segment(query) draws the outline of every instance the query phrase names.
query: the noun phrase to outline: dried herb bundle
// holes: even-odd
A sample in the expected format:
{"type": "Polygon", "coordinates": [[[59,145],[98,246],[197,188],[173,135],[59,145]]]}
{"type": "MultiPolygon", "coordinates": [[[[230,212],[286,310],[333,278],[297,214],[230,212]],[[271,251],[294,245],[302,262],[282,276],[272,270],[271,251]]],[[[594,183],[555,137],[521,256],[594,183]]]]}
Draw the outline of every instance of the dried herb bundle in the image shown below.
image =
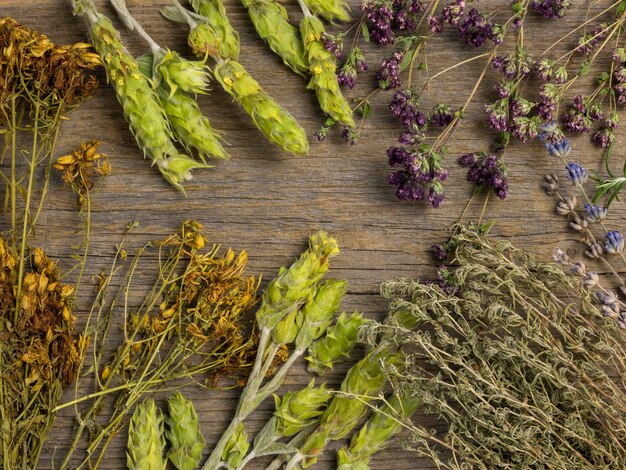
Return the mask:
{"type": "Polygon", "coordinates": [[[11,18],[1,18],[0,24],[0,133],[5,137],[0,153],[0,175],[6,184],[5,201],[10,217],[0,242],[0,418],[3,422],[0,437],[0,458],[3,468],[35,468],[45,439],[55,419],[54,407],[58,404],[64,389],[74,380],[88,342],[86,337],[75,338],[72,308],[75,287],[61,282],[61,270],[40,248],[30,248],[29,242],[47,193],[51,167],[61,120],[96,90],[97,82],[91,71],[101,62],[87,44],[55,45],[45,35],[26,29],[11,18]]]}
{"type": "Polygon", "coordinates": [[[626,336],[616,323],[604,316],[592,293],[582,286],[579,279],[566,274],[559,265],[540,263],[507,241],[492,241],[485,235],[489,227],[457,226],[446,247],[452,267],[444,271],[441,284],[405,280],[387,283],[381,288],[384,296],[393,300],[391,322],[367,326],[370,342],[376,344],[380,334],[397,343],[407,357],[403,368],[387,367],[386,372],[397,392],[421,400],[426,411],[440,417],[449,427],[441,436],[410,422],[407,415],[403,421],[412,431],[410,447],[418,453],[431,459],[441,468],[548,468],[569,469],[592,468],[625,468],[626,448],[623,438],[626,428],[626,336]]]}
{"type": "Polygon", "coordinates": [[[257,279],[244,273],[247,261],[246,251],[236,255],[231,249],[220,255],[218,245],[203,251],[206,241],[198,222],[186,222],[179,233],[160,241],[150,243],[142,248],[126,268],[126,274],[119,291],[112,292],[111,281],[122,267],[119,262],[126,256],[121,244],[108,274],[103,274],[87,328],[92,338],[93,357],[86,376],[94,381],[95,392],[61,405],[57,409],[74,406],[79,417],[72,444],[60,467],[67,469],[85,431],[91,431],[86,457],[76,466],[94,468],[100,464],[111,438],[126,423],[127,415],[144,396],[157,390],[166,382],[177,379],[196,380],[206,379],[205,386],[212,387],[222,375],[238,378],[247,372],[250,361],[256,350],[256,336],[249,336],[250,318],[246,314],[256,302],[257,279]],[[128,293],[135,289],[135,277],[144,267],[144,258],[154,255],[158,257],[159,274],[138,307],[129,306],[128,293]],[[108,359],[107,349],[111,346],[112,315],[117,313],[123,308],[123,342],[108,359]],[[107,404],[113,408],[112,413],[104,423],[98,420],[101,409],[107,404]],[[79,410],[78,404],[84,401],[90,402],[86,409],[79,410]]]}

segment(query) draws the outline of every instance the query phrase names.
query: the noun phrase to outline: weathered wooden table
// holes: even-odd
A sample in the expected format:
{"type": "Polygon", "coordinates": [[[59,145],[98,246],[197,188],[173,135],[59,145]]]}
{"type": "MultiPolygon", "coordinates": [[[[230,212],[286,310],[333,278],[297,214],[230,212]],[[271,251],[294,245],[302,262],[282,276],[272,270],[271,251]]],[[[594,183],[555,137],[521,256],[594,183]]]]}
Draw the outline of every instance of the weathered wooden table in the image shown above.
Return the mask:
{"type": "MultiPolygon", "coordinates": [[[[127,127],[111,87],[103,82],[96,96],[80,107],[64,125],[58,150],[65,153],[82,141],[94,138],[104,141],[101,148],[110,158],[112,173],[93,194],[91,257],[87,274],[97,274],[107,263],[127,224],[136,219],[141,223],[129,241],[136,246],[174,232],[184,220],[195,219],[204,224],[210,241],[250,252],[249,272],[263,274],[266,283],[282,265],[289,265],[305,246],[308,234],[323,228],[338,239],[342,252],[333,265],[331,275],[349,280],[349,290],[342,309],[363,311],[368,316],[381,318],[387,306],[378,294],[379,282],[399,277],[427,277],[435,271],[428,247],[444,239],[446,229],[459,217],[472,192],[464,171],[453,162],[458,154],[486,150],[492,136],[484,118],[482,105],[494,97],[491,85],[497,77],[490,71],[469,112],[450,142],[450,178],[445,184],[447,200],[438,211],[423,203],[399,203],[387,181],[386,147],[394,145],[400,128],[386,108],[391,93],[379,93],[373,100],[374,113],[361,126],[361,140],[354,146],[342,142],[337,132],[321,143],[312,136],[323,121],[313,93],[306,90],[306,82],[288,71],[256,35],[245,10],[236,0],[226,0],[229,16],[242,38],[241,61],[269,93],[286,106],[305,128],[312,145],[308,157],[291,157],[269,144],[218,86],[207,96],[200,97],[201,107],[225,136],[232,159],[218,162],[213,169],[198,172],[187,186],[187,198],[171,188],[141,155],[127,127]]],[[[557,244],[573,247],[577,235],[567,231],[566,222],[554,214],[554,203],[540,188],[545,173],[563,170],[560,164],[548,156],[542,144],[535,142],[523,144],[515,143],[508,151],[510,194],[505,202],[492,199],[486,207],[486,217],[497,220],[494,231],[547,260],[557,244]]],[[[86,39],[86,29],[81,20],[74,18],[66,0],[0,0],[0,16],[11,16],[27,26],[49,35],[54,42],[67,43],[86,39]]],[[[56,180],[41,219],[38,242],[63,266],[81,228],[73,196],[56,180]]],[[[225,428],[234,409],[238,391],[211,391],[190,387],[184,391],[195,402],[209,449],[225,428]]],[[[186,28],[167,22],[158,11],[168,0],[128,0],[128,7],[159,43],[188,55],[186,28]]],[[[484,62],[475,61],[432,83],[430,101],[442,100],[459,107],[471,89],[484,62]]],[[[565,18],[554,23],[535,18],[528,25],[528,46],[534,54],[542,51],[584,18],[587,6],[573,7],[565,18]]],[[[455,40],[448,33],[428,43],[429,70],[434,73],[478,53],[455,40]]],[[[39,468],[52,468],[53,457],[64,455],[74,421],[73,413],[65,409],[59,414],[39,468]]],[[[373,459],[372,469],[421,469],[432,468],[395,444],[373,459]]],[[[589,145],[588,137],[575,138],[573,158],[592,169],[601,169],[600,153],[589,145]]],[[[117,436],[101,468],[125,469],[125,436],[117,436]]],[[[372,72],[360,79],[360,94],[372,90],[377,62],[391,51],[372,47],[367,49],[372,72]]],[[[289,375],[285,386],[296,389],[310,380],[301,365],[289,375]]],[[[138,55],[148,50],[133,32],[123,31],[130,49],[138,55]]],[[[252,417],[250,430],[258,429],[267,418],[272,404],[267,403],[252,417]]],[[[334,444],[315,468],[334,468],[334,444]]],[[[476,220],[483,206],[480,198],[468,209],[466,220],[476,220]]],[[[115,14],[105,0],[97,0],[103,12],[115,19],[115,14]]],[[[623,159],[621,144],[623,135],[618,131],[615,160],[623,159]]],[[[492,1],[479,4],[486,10],[508,3],[492,1]]],[[[288,2],[287,8],[298,18],[296,2],[288,2]]],[[[335,385],[346,365],[328,380],[335,385]]],[[[358,13],[357,1],[352,0],[354,15],[358,13]]],[[[430,418],[417,418],[426,425],[430,418]]],[[[250,468],[264,468],[263,462],[250,468]]],[[[626,214],[620,203],[621,218],[626,214]]]]}

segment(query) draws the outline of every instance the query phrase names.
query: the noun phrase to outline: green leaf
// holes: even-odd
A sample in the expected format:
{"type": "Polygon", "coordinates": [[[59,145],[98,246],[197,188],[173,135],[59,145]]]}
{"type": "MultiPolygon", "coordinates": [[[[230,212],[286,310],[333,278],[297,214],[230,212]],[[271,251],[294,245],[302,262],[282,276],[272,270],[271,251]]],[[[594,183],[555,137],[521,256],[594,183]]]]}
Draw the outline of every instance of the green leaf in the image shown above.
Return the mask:
{"type": "Polygon", "coordinates": [[[364,117],[368,117],[372,112],[372,108],[370,103],[366,100],[358,109],[358,112],[364,117]]]}
{"type": "Polygon", "coordinates": [[[366,23],[364,21],[362,24],[361,32],[362,30],[362,35],[365,41],[365,42],[369,43],[370,41],[370,36],[368,27],[366,23]]]}
{"type": "Polygon", "coordinates": [[[590,60],[586,60],[581,63],[580,68],[579,74],[580,76],[584,76],[588,74],[590,72],[591,68],[591,62],[590,60]]]}

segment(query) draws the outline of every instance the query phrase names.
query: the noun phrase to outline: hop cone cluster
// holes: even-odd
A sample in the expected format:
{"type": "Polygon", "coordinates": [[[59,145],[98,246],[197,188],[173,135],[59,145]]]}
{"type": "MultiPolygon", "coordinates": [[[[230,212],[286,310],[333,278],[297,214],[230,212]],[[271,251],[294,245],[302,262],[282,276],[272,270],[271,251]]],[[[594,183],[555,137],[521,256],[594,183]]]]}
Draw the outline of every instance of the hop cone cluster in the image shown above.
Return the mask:
{"type": "Polygon", "coordinates": [[[359,312],[355,312],[348,317],[344,312],[338,318],[335,323],[329,327],[325,335],[310,346],[308,350],[309,354],[306,358],[309,363],[308,368],[309,372],[320,374],[333,367],[333,364],[341,358],[350,354],[357,342],[359,329],[366,321],[359,312]]]}
{"type": "Polygon", "coordinates": [[[178,189],[183,190],[182,183],[191,178],[192,169],[205,167],[205,165],[179,153],[174,145],[172,131],[160,103],[157,93],[148,79],[141,73],[137,62],[124,46],[118,33],[108,18],[97,13],[92,0],[75,0],[76,12],[84,15],[90,26],[91,39],[104,64],[108,78],[115,90],[131,130],[139,146],[158,168],[164,178],[178,189]]]}
{"type": "Polygon", "coordinates": [[[330,22],[339,21],[345,22],[350,21],[349,6],[344,0],[303,0],[305,4],[308,8],[315,16],[324,18],[330,22]]]}
{"type": "Polygon", "coordinates": [[[260,329],[266,328],[271,329],[286,315],[299,308],[315,290],[318,282],[329,269],[329,259],[339,252],[336,240],[331,237],[325,232],[320,231],[309,238],[309,247],[290,268],[281,268],[277,276],[269,284],[263,296],[261,305],[256,314],[257,323],[260,329]]]}
{"type": "Polygon", "coordinates": [[[259,36],[267,42],[272,51],[282,58],[283,62],[296,73],[304,76],[308,71],[308,63],[305,55],[303,43],[297,28],[289,23],[286,9],[275,0],[243,0],[243,4],[247,8],[251,20],[259,36]]]}
{"type": "MultiPolygon", "coordinates": [[[[224,5],[222,0],[190,0],[193,9],[207,20],[207,25],[210,26],[211,32],[204,28],[194,33],[192,31],[194,43],[200,41],[217,51],[220,58],[225,59],[238,60],[240,51],[240,40],[239,35],[229,22],[224,5]]],[[[190,34],[190,42],[193,40],[190,34]]]]}
{"type": "Polygon", "coordinates": [[[300,24],[301,35],[304,42],[305,50],[309,64],[309,70],[312,76],[307,88],[315,90],[321,109],[334,120],[350,127],[354,127],[354,122],[350,106],[340,89],[336,74],[336,57],[326,49],[323,39],[325,32],[322,22],[317,18],[311,15],[305,15],[300,24]]]}
{"type": "Polygon", "coordinates": [[[165,443],[163,437],[163,417],[152,399],[148,399],[138,405],[130,421],[128,436],[127,459],[127,465],[130,470],[160,470],[165,468],[165,462],[163,458],[165,447],[165,443]]]}
{"type": "Polygon", "coordinates": [[[343,447],[338,453],[338,470],[369,470],[369,461],[371,456],[385,448],[394,436],[404,429],[402,420],[412,415],[421,403],[420,399],[406,395],[393,395],[382,407],[378,408],[358,433],[352,436],[349,447],[343,447]]]}
{"type": "Polygon", "coordinates": [[[269,140],[275,143],[283,149],[295,154],[306,154],[309,149],[308,141],[305,133],[292,115],[264,91],[256,80],[238,62],[228,61],[219,63],[214,69],[214,75],[223,87],[246,111],[251,117],[255,126],[261,130],[269,140]]]}
{"type": "Polygon", "coordinates": [[[216,158],[227,159],[228,155],[221,144],[221,137],[201,111],[196,100],[182,87],[183,79],[176,77],[169,71],[167,76],[162,75],[164,68],[157,66],[153,67],[154,57],[150,53],[139,58],[138,62],[141,70],[147,77],[154,77],[153,73],[157,74],[154,78],[161,80],[157,88],[158,97],[176,138],[188,153],[195,151],[204,162],[208,158],[216,158]]]}
{"type": "Polygon", "coordinates": [[[165,419],[167,427],[166,436],[171,448],[166,456],[178,470],[194,470],[198,466],[202,456],[202,451],[205,445],[205,441],[199,427],[198,417],[192,403],[179,392],[175,392],[168,400],[168,413],[165,419]]]}

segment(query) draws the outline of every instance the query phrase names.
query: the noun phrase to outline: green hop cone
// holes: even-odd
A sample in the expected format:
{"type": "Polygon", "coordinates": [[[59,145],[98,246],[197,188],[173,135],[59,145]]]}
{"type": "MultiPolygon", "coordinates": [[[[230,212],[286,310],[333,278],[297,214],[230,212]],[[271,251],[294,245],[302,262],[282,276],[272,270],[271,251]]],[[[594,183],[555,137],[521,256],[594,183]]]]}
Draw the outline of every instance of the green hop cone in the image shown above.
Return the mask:
{"type": "Polygon", "coordinates": [[[152,399],[147,399],[136,408],[129,425],[127,454],[127,465],[130,470],[160,470],[165,468],[165,462],[163,458],[165,447],[165,443],[163,437],[163,417],[152,399]]]}
{"type": "Polygon", "coordinates": [[[282,437],[292,436],[313,423],[315,419],[323,413],[322,409],[326,403],[332,396],[332,392],[323,386],[319,387],[315,387],[314,380],[311,380],[307,387],[295,392],[288,392],[281,398],[275,396],[276,409],[274,416],[277,420],[276,432],[282,437]]]}
{"type": "Polygon", "coordinates": [[[165,419],[167,427],[166,434],[170,447],[167,457],[178,470],[193,470],[199,465],[202,455],[202,451],[205,445],[205,440],[200,430],[198,418],[192,403],[188,400],[179,392],[175,392],[168,400],[168,414],[165,419]]]}
{"type": "Polygon", "coordinates": [[[239,35],[229,22],[224,5],[222,0],[190,0],[190,3],[195,11],[206,19],[213,30],[217,41],[217,48],[220,52],[220,58],[227,59],[238,60],[240,51],[240,40],[239,35]]]}
{"type": "Polygon", "coordinates": [[[250,115],[255,126],[263,132],[267,138],[285,150],[294,154],[306,154],[309,149],[308,141],[305,133],[292,115],[265,92],[254,78],[246,71],[242,65],[234,61],[219,62],[214,69],[214,76],[222,86],[244,109],[250,115]]]}
{"type": "Polygon", "coordinates": [[[289,268],[282,267],[279,271],[278,276],[270,282],[262,298],[262,302],[256,314],[257,323],[260,329],[266,328],[271,329],[284,317],[299,308],[315,290],[317,284],[329,269],[329,260],[340,251],[335,240],[324,231],[320,231],[309,238],[309,249],[303,253],[297,261],[289,268]]]}
{"type": "Polygon", "coordinates": [[[344,313],[341,314],[334,324],[329,327],[325,335],[310,346],[308,350],[309,354],[306,358],[308,362],[308,371],[319,374],[323,373],[328,369],[332,369],[334,363],[344,356],[348,356],[356,344],[358,339],[358,333],[360,328],[366,321],[359,312],[355,312],[349,316],[344,313]]]}
{"type": "Polygon", "coordinates": [[[340,302],[345,294],[347,286],[347,282],[342,280],[330,279],[319,288],[315,295],[310,297],[302,309],[302,314],[304,318],[303,324],[296,339],[296,350],[305,351],[313,342],[323,335],[328,327],[332,322],[340,302]]]}
{"type": "Polygon", "coordinates": [[[336,57],[325,48],[323,39],[325,32],[324,26],[319,19],[311,15],[306,15],[299,25],[307,56],[311,78],[308,88],[315,90],[321,109],[334,120],[350,127],[354,127],[354,121],[349,103],[341,92],[336,75],[336,57]]]}
{"type": "Polygon", "coordinates": [[[295,341],[302,326],[303,322],[303,315],[301,310],[294,310],[283,317],[272,330],[272,340],[275,344],[280,345],[290,344],[295,341]]]}
{"type": "Polygon", "coordinates": [[[406,395],[398,395],[394,394],[384,405],[375,411],[359,432],[353,435],[349,447],[343,447],[338,454],[338,470],[357,470],[361,468],[369,468],[369,461],[371,456],[385,448],[395,436],[403,429],[402,420],[411,416],[416,411],[422,400],[406,395]]]}
{"type": "Polygon", "coordinates": [[[370,398],[379,394],[385,385],[386,379],[383,369],[383,362],[396,361],[397,355],[390,355],[381,349],[374,349],[365,357],[349,370],[341,386],[341,390],[349,396],[335,396],[320,420],[320,426],[307,440],[300,450],[300,455],[304,457],[303,464],[304,468],[311,466],[317,461],[317,456],[321,454],[329,441],[344,438],[356,425],[367,411],[370,398]]]}
{"type": "Polygon", "coordinates": [[[244,428],[243,422],[238,425],[238,426],[236,431],[226,445],[222,454],[222,460],[228,464],[228,468],[236,468],[240,465],[248,451],[250,444],[248,440],[248,436],[244,428]]]}
{"type": "MultiPolygon", "coordinates": [[[[200,110],[197,101],[179,88],[175,92],[171,92],[163,80],[158,86],[157,91],[161,105],[165,112],[174,134],[181,145],[190,153],[195,150],[204,163],[207,158],[218,158],[225,159],[229,157],[222,145],[220,136],[200,110]]],[[[147,54],[138,58],[140,70],[148,76],[152,76],[153,70],[153,54],[147,54]]]]}
{"type": "Polygon", "coordinates": [[[171,94],[173,94],[179,89],[185,92],[195,94],[201,94],[206,93],[209,83],[208,69],[203,61],[191,61],[181,57],[178,53],[170,50],[158,52],[158,58],[155,54],[154,69],[154,77],[165,83],[171,94]]]}
{"type": "Polygon", "coordinates": [[[91,41],[102,59],[109,81],[115,89],[117,98],[122,106],[126,119],[139,147],[156,165],[166,180],[182,191],[182,183],[191,178],[190,171],[195,168],[202,168],[206,166],[184,155],[180,155],[173,142],[172,131],[160,103],[159,98],[150,80],[140,72],[137,62],[122,43],[118,32],[107,18],[97,12],[92,0],[80,0],[75,3],[75,11],[84,15],[89,25],[91,41]]]}
{"type": "Polygon", "coordinates": [[[350,10],[349,5],[343,0],[303,0],[305,4],[315,16],[324,18],[330,22],[339,21],[348,22],[351,18],[349,12],[350,10]]]}
{"type": "Polygon", "coordinates": [[[283,62],[295,72],[304,76],[308,71],[308,63],[305,56],[304,46],[298,29],[289,23],[286,9],[275,0],[241,0],[247,9],[251,20],[259,36],[268,43],[271,50],[282,58],[283,62]]]}

